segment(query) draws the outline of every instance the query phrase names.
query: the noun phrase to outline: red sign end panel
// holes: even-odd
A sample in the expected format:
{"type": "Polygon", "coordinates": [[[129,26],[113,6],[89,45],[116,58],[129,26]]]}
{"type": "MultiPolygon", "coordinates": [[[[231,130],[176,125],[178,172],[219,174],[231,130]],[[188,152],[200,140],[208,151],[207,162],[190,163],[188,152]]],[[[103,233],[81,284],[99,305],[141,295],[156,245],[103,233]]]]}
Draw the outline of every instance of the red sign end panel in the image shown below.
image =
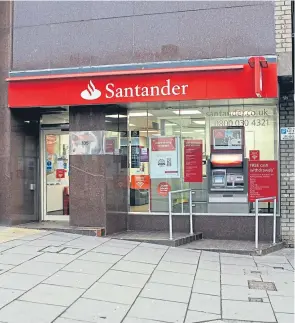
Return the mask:
{"type": "Polygon", "coordinates": [[[278,165],[277,161],[249,161],[248,176],[248,198],[249,202],[255,202],[256,199],[263,198],[274,197],[278,198],[278,165]]]}
{"type": "Polygon", "coordinates": [[[203,181],[202,170],[203,167],[202,162],[202,141],[200,140],[184,140],[184,182],[201,182],[203,181]]]}
{"type": "MultiPolygon", "coordinates": [[[[69,105],[92,105],[122,103],[176,101],[201,100],[256,98],[255,85],[255,69],[246,64],[242,65],[215,66],[199,67],[199,70],[177,71],[166,71],[137,74],[107,75],[88,74],[55,76],[12,78],[8,80],[8,100],[10,108],[29,107],[35,107],[69,105]]],[[[270,63],[267,68],[262,69],[262,83],[261,98],[274,98],[278,97],[277,88],[277,78],[276,63],[270,63]]]]}

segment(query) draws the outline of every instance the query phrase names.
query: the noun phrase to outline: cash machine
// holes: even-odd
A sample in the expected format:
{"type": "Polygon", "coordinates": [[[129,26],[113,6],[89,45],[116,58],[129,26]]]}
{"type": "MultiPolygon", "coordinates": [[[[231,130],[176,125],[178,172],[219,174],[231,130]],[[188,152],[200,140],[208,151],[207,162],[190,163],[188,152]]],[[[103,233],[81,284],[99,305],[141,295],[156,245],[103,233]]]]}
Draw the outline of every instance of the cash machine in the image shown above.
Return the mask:
{"type": "Polygon", "coordinates": [[[212,127],[211,130],[210,139],[211,145],[210,158],[207,164],[208,188],[208,213],[249,213],[249,206],[247,196],[247,177],[247,167],[248,163],[245,157],[245,140],[244,127],[236,127],[212,127]]]}

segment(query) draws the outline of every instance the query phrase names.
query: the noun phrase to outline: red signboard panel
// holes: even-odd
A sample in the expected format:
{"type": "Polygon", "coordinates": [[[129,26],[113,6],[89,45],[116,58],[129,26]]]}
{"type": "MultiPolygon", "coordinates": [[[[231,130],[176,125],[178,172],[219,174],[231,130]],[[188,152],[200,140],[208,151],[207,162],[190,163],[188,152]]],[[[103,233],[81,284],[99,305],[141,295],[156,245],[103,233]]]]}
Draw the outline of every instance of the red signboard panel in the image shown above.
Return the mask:
{"type": "Polygon", "coordinates": [[[202,170],[203,165],[202,164],[202,141],[200,140],[184,140],[184,182],[201,182],[203,181],[202,170]]]}
{"type": "Polygon", "coordinates": [[[278,198],[278,186],[277,161],[249,161],[248,176],[248,198],[249,202],[255,202],[256,199],[261,198],[274,197],[278,198]]]}
{"type": "MultiPolygon", "coordinates": [[[[94,75],[84,74],[73,76],[69,75],[44,77],[12,78],[8,80],[8,98],[10,108],[70,105],[91,105],[121,103],[166,101],[222,99],[247,98],[256,98],[255,87],[255,70],[248,65],[241,65],[221,66],[217,68],[208,66],[198,71],[164,71],[155,73],[115,75],[94,75]]],[[[262,68],[262,86],[261,97],[266,98],[277,98],[277,78],[276,63],[269,63],[267,68],[262,68]]]]}
{"type": "Polygon", "coordinates": [[[249,160],[252,161],[259,161],[260,159],[260,151],[258,150],[250,150],[249,153],[249,160]]]}
{"type": "Polygon", "coordinates": [[[168,195],[168,194],[171,190],[171,186],[166,182],[161,182],[160,184],[159,182],[157,189],[158,195],[159,195],[163,197],[169,196],[168,195]]]}
{"type": "Polygon", "coordinates": [[[56,178],[60,179],[65,178],[65,174],[66,170],[64,169],[56,169],[56,178]]]}
{"type": "Polygon", "coordinates": [[[176,148],[176,142],[175,137],[166,137],[162,138],[152,138],[151,141],[152,151],[174,151],[176,148]]]}

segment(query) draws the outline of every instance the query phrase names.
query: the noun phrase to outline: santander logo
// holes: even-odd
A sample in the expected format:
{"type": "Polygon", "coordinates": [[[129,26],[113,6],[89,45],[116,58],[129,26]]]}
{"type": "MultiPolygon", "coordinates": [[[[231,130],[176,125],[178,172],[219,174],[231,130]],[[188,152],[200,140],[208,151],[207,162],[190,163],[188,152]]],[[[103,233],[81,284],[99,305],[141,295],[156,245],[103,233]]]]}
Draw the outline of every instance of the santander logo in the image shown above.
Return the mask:
{"type": "MultiPolygon", "coordinates": [[[[160,85],[154,85],[144,86],[136,84],[128,87],[120,87],[113,83],[107,83],[104,87],[103,91],[105,99],[122,98],[131,98],[154,97],[159,97],[161,98],[167,96],[183,96],[187,95],[189,84],[177,84],[173,83],[170,79],[165,79],[167,80],[161,82],[160,85]]],[[[96,89],[91,79],[88,84],[86,89],[81,92],[81,97],[85,100],[95,100],[101,97],[102,93],[100,90],[96,89]]]]}
{"type": "Polygon", "coordinates": [[[94,100],[98,99],[101,95],[101,91],[95,88],[95,87],[92,81],[90,80],[88,85],[86,89],[81,92],[81,97],[86,100],[94,100]]]}

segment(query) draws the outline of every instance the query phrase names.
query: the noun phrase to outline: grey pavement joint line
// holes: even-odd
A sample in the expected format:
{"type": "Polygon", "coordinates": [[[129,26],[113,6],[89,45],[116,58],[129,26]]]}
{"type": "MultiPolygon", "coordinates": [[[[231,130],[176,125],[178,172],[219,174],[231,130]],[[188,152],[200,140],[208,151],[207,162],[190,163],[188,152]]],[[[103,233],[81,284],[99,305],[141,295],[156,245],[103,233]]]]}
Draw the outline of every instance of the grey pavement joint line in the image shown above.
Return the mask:
{"type": "Polygon", "coordinates": [[[149,278],[146,282],[141,289],[140,293],[138,295],[135,299],[134,301],[130,306],[128,310],[125,315],[121,321],[121,323],[123,322],[132,308],[138,298],[141,297],[140,295],[142,291],[148,283],[149,283],[152,276],[159,264],[162,260],[165,255],[169,249],[168,247],[163,254],[158,262],[158,263],[155,267],[150,274],[149,278]]]}
{"type": "MultiPolygon", "coordinates": [[[[100,277],[92,284],[86,289],[85,289],[84,293],[81,294],[80,297],[79,297],[68,306],[66,307],[64,311],[60,313],[60,315],[56,317],[52,323],[53,323],[65,313],[68,308],[69,308],[76,303],[79,299],[83,298],[83,296],[94,284],[98,282],[99,278],[100,279],[107,273],[120,261],[121,261],[124,256],[123,256],[119,259],[100,277]]],[[[136,249],[137,245],[134,245],[134,248],[130,249],[127,254],[128,254],[135,249],[136,249]]],[[[99,245],[100,246],[104,245],[107,242],[111,240],[106,240],[105,242],[99,245]]],[[[88,251],[89,252],[97,247],[96,245],[95,247],[88,251]]],[[[76,260],[75,258],[73,261],[76,260]]],[[[63,268],[59,269],[62,270],[62,269],[63,268]]]]}
{"type": "MultiPolygon", "coordinates": [[[[18,298],[22,297],[34,288],[41,284],[46,280],[51,277],[55,274],[60,271],[65,267],[71,263],[76,260],[76,258],[71,261],[72,262],[67,263],[57,271],[52,274],[53,275],[48,276],[44,276],[44,280],[41,281],[37,284],[31,288],[15,299],[13,299],[13,300],[2,307],[1,310],[13,302],[17,300],[20,301],[24,301],[18,298]]],[[[8,271],[6,272],[10,272],[10,270],[15,268],[21,265],[34,259],[40,255],[37,255],[37,256],[30,259],[16,266],[15,266],[8,271]]],[[[67,308],[71,306],[72,304],[70,306],[66,307],[65,306],[65,311],[62,312],[56,319],[60,317],[67,309],[67,308]]],[[[108,241],[110,240],[107,240],[100,245],[102,245],[108,241]]],[[[95,246],[91,250],[87,251],[89,252],[95,248],[97,247],[95,246]]],[[[88,290],[86,289],[85,291],[78,299],[88,290]]],[[[39,303],[29,302],[27,303],[32,303],[37,304],[39,303]]],[[[98,277],[97,281],[99,279],[98,277]]],[[[90,288],[92,285],[89,287],[90,288]]],[[[74,238],[73,240],[75,240],[74,238]]],[[[65,243],[67,243],[66,241],[65,243]]]]}
{"type": "Polygon", "coordinates": [[[201,261],[202,252],[202,250],[199,254],[198,261],[196,269],[194,276],[193,282],[192,283],[191,290],[189,298],[187,305],[187,306],[184,318],[184,322],[185,322],[189,308],[190,302],[192,297],[194,285],[196,277],[197,272],[199,267],[200,259],[201,261]]]}

